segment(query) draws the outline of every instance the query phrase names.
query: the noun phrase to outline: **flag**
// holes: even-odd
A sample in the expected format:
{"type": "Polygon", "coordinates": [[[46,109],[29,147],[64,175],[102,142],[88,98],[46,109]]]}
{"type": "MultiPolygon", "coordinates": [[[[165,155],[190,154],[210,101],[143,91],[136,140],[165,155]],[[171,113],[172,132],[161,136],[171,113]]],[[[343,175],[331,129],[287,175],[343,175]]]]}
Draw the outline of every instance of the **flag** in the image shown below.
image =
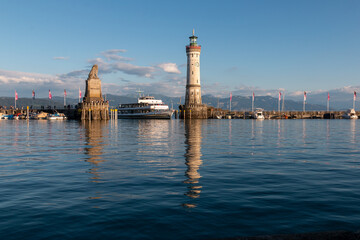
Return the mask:
{"type": "Polygon", "coordinates": [[[32,98],[35,99],[35,92],[36,91],[32,90],[32,98]]]}
{"type": "Polygon", "coordinates": [[[15,100],[18,100],[18,94],[15,89],[15,100]]]}
{"type": "Polygon", "coordinates": [[[304,101],[306,101],[307,97],[305,90],[304,93],[304,101]]]}
{"type": "Polygon", "coordinates": [[[64,95],[66,98],[67,94],[66,89],[64,89],[64,95]]]}
{"type": "Polygon", "coordinates": [[[354,101],[356,101],[356,96],[357,98],[356,92],[355,90],[354,93],[354,101]]]}
{"type": "Polygon", "coordinates": [[[254,101],[255,95],[253,91],[252,100],[253,101],[254,101]]]}
{"type": "Polygon", "coordinates": [[[279,90],[279,102],[281,99],[281,92],[279,90]]]}
{"type": "Polygon", "coordinates": [[[80,99],[82,95],[81,92],[80,87],[79,89],[79,99],[80,99]]]}
{"type": "Polygon", "coordinates": [[[330,96],[328,91],[328,102],[330,100],[330,96]]]}
{"type": "Polygon", "coordinates": [[[230,101],[232,101],[232,93],[230,91],[230,101]]]}
{"type": "Polygon", "coordinates": [[[49,99],[51,100],[52,99],[52,95],[50,89],[49,91],[49,99]]]}

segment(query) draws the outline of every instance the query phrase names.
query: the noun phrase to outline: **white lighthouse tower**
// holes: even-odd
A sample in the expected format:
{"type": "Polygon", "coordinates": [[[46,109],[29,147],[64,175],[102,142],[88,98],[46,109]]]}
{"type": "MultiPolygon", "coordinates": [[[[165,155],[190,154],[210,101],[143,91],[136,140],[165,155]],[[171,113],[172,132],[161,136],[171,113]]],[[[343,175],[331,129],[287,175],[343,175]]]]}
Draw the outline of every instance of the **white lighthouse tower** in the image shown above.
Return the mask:
{"type": "Polygon", "coordinates": [[[187,62],[187,79],[186,86],[185,105],[180,107],[182,118],[207,118],[207,107],[202,104],[201,92],[200,77],[200,60],[201,46],[197,44],[197,38],[199,38],[195,36],[193,29],[193,35],[189,37],[190,41],[190,44],[186,46],[187,62]]]}
{"type": "Polygon", "coordinates": [[[197,44],[197,38],[194,34],[194,29],[193,31],[193,35],[189,37],[190,39],[190,45],[186,46],[187,62],[187,79],[186,90],[185,105],[193,105],[200,104],[202,103],[201,96],[200,73],[200,60],[201,46],[197,44]]]}

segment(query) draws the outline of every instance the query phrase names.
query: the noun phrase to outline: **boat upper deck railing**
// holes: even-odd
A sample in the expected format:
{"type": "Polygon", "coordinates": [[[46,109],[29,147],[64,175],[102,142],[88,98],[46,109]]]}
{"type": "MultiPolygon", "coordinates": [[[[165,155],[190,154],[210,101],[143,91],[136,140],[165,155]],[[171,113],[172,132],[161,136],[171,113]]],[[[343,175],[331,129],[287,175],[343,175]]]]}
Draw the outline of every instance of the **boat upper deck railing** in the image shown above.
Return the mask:
{"type": "Polygon", "coordinates": [[[138,99],[156,99],[152,96],[143,96],[138,99]]]}

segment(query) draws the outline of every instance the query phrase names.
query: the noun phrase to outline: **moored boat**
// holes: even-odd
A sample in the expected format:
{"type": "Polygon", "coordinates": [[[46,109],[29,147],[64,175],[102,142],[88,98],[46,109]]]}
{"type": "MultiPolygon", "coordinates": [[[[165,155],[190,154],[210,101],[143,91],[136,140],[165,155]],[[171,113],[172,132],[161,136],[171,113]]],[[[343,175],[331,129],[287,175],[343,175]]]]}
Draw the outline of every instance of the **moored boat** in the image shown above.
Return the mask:
{"type": "Polygon", "coordinates": [[[149,119],[171,119],[174,110],[170,110],[168,105],[164,104],[162,100],[158,100],[151,96],[144,96],[138,98],[138,102],[136,103],[124,104],[120,104],[118,108],[118,118],[128,118],[149,119]]]}
{"type": "Polygon", "coordinates": [[[3,119],[9,120],[14,118],[14,115],[8,114],[10,115],[3,115],[2,118],[3,119]]]}
{"type": "Polygon", "coordinates": [[[46,119],[51,120],[65,120],[68,118],[62,113],[57,113],[53,114],[49,114],[46,118],[46,119]]]}
{"type": "Polygon", "coordinates": [[[358,119],[358,115],[357,117],[356,112],[354,109],[349,109],[347,112],[342,115],[342,118],[347,119],[358,119]]]}
{"type": "Polygon", "coordinates": [[[253,118],[259,120],[264,120],[265,118],[263,114],[263,109],[259,108],[256,108],[256,109],[253,114],[253,118]]]}

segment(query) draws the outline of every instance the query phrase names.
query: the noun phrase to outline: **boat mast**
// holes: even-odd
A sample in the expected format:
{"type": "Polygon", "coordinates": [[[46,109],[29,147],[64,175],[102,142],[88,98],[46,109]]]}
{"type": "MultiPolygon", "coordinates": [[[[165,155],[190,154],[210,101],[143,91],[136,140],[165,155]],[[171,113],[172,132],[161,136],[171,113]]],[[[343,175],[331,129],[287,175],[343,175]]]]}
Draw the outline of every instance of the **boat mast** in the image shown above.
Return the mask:
{"type": "Polygon", "coordinates": [[[135,92],[138,93],[139,93],[139,99],[141,97],[141,93],[143,93],[143,91],[141,91],[140,89],[135,92]]]}

